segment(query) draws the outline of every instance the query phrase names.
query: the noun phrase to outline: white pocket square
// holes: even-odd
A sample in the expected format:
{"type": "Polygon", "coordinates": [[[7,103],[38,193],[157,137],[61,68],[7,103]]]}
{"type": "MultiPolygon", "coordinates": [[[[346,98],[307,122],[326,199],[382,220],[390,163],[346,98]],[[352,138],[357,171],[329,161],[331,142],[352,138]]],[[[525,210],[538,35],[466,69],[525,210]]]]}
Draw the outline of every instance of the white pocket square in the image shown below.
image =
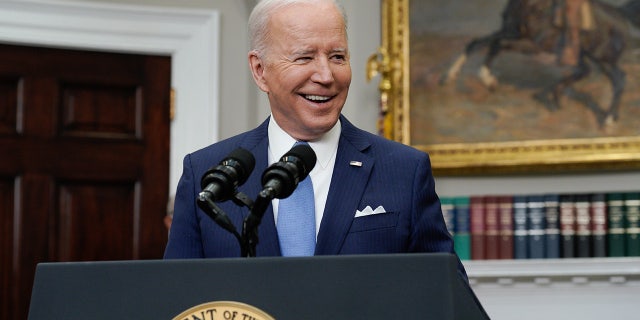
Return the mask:
{"type": "Polygon", "coordinates": [[[356,211],[355,218],[360,217],[378,214],[385,213],[386,213],[386,211],[383,206],[379,206],[374,210],[370,207],[372,206],[366,206],[362,211],[358,210],[356,211]]]}

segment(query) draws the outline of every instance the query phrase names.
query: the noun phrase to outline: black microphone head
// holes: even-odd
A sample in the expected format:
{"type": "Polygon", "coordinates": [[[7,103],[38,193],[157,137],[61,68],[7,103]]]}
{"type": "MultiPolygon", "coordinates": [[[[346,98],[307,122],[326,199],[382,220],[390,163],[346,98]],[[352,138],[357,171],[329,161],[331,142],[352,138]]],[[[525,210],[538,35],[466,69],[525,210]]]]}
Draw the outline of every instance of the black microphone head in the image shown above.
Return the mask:
{"type": "Polygon", "coordinates": [[[205,190],[213,194],[215,201],[224,201],[229,199],[235,194],[237,186],[242,185],[248,178],[255,166],[255,160],[252,154],[248,151],[241,148],[237,148],[226,157],[217,165],[209,169],[201,178],[201,187],[205,190]]]}
{"type": "Polygon", "coordinates": [[[300,144],[295,146],[282,156],[279,162],[273,164],[263,173],[262,182],[264,187],[272,192],[271,196],[282,199],[287,197],[293,193],[299,182],[305,179],[316,164],[316,155],[312,148],[306,144],[300,144]]]}
{"type": "Polygon", "coordinates": [[[301,160],[302,167],[298,166],[301,169],[298,173],[300,181],[304,180],[314,167],[316,163],[317,159],[316,155],[312,148],[308,144],[297,144],[281,158],[281,161],[286,162],[293,162],[287,159],[291,157],[295,157],[301,160]]]}
{"type": "Polygon", "coordinates": [[[253,170],[255,166],[255,159],[252,153],[245,149],[239,147],[230,153],[224,161],[220,164],[233,166],[237,168],[238,172],[238,185],[244,184],[253,170]],[[240,166],[236,166],[231,163],[231,161],[236,161],[240,166]]]}

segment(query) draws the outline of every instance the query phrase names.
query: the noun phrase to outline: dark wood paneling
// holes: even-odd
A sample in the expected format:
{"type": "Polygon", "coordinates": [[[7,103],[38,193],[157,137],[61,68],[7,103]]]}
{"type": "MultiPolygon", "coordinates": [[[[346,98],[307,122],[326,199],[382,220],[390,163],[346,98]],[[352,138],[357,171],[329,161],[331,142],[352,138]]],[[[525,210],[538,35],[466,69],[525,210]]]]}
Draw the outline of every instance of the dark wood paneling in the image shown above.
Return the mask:
{"type": "Polygon", "coordinates": [[[22,86],[19,78],[13,77],[0,77],[0,134],[17,134],[18,126],[18,115],[21,114],[20,110],[21,106],[20,102],[22,97],[22,86]]]}
{"type": "Polygon", "coordinates": [[[59,87],[54,76],[24,73],[22,76],[23,82],[23,107],[22,124],[23,128],[22,133],[24,142],[39,141],[49,141],[55,135],[57,119],[56,114],[57,102],[59,98],[59,87]]]}
{"type": "Polygon", "coordinates": [[[2,260],[2,300],[0,314],[2,319],[26,319],[35,268],[38,262],[65,261],[148,259],[160,259],[167,239],[163,223],[168,195],[169,165],[169,119],[170,59],[166,57],[66,50],[6,45],[0,45],[0,176],[6,179],[0,181],[1,220],[0,249],[2,260]]]}
{"type": "Polygon", "coordinates": [[[135,183],[119,185],[105,185],[74,183],[64,183],[59,186],[59,207],[57,221],[59,237],[56,261],[87,261],[110,260],[124,260],[132,258],[135,245],[135,227],[140,218],[140,193],[135,183]],[[89,211],[92,215],[86,215],[89,211]]]}
{"type": "Polygon", "coordinates": [[[26,319],[23,314],[28,306],[36,266],[38,262],[47,261],[53,261],[50,256],[51,226],[51,220],[53,209],[53,179],[48,175],[26,173],[16,180],[16,189],[14,221],[14,240],[13,247],[15,284],[18,296],[16,305],[12,306],[15,310],[14,317],[9,319],[26,319]]]}
{"type": "Polygon", "coordinates": [[[14,281],[13,266],[13,256],[14,250],[7,250],[13,247],[14,203],[14,177],[1,177],[0,180],[0,269],[0,278],[2,282],[2,286],[0,286],[0,301],[3,301],[2,305],[7,307],[0,308],[0,319],[11,319],[10,314],[9,306],[17,304],[17,299],[16,284],[14,281]]]}
{"type": "Polygon", "coordinates": [[[141,111],[142,105],[139,87],[122,87],[81,84],[65,84],[62,90],[63,94],[61,131],[63,135],[89,136],[111,138],[118,137],[134,139],[141,136],[142,130],[141,111]]]}

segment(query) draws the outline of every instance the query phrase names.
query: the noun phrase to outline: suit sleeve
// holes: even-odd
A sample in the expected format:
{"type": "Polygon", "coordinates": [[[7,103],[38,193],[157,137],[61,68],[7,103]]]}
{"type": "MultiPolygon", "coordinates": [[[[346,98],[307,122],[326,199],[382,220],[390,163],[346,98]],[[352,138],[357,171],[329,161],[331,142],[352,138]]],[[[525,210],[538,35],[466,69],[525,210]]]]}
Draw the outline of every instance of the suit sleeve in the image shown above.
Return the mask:
{"type": "Polygon", "coordinates": [[[197,186],[196,185],[198,180],[194,178],[190,155],[186,155],[183,161],[183,172],[178,185],[175,199],[173,220],[169,235],[169,240],[164,253],[164,259],[200,258],[204,257],[197,209],[195,202],[197,186]]]}
{"type": "MultiPolygon", "coordinates": [[[[409,251],[414,252],[446,252],[455,254],[453,241],[451,236],[447,229],[441,209],[441,204],[435,190],[435,183],[430,162],[428,155],[426,155],[420,160],[416,170],[414,184],[413,202],[414,221],[411,236],[409,251]]],[[[467,278],[466,272],[458,257],[458,268],[463,278],[467,278]]]]}

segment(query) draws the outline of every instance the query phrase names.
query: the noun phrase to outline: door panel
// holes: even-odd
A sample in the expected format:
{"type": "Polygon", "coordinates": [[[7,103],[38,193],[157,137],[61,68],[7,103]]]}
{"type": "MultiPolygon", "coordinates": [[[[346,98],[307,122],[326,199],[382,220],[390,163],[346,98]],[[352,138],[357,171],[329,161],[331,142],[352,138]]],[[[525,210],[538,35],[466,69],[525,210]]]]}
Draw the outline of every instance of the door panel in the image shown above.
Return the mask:
{"type": "Polygon", "coordinates": [[[67,83],[62,89],[61,122],[61,134],[71,136],[86,136],[112,138],[119,137],[126,139],[136,139],[141,138],[142,130],[142,112],[141,90],[134,86],[119,86],[121,87],[98,85],[75,84],[67,83]]]}
{"type": "Polygon", "coordinates": [[[19,78],[15,77],[0,77],[0,134],[17,134],[17,120],[20,107],[18,102],[21,97],[21,83],[19,78]]]}

